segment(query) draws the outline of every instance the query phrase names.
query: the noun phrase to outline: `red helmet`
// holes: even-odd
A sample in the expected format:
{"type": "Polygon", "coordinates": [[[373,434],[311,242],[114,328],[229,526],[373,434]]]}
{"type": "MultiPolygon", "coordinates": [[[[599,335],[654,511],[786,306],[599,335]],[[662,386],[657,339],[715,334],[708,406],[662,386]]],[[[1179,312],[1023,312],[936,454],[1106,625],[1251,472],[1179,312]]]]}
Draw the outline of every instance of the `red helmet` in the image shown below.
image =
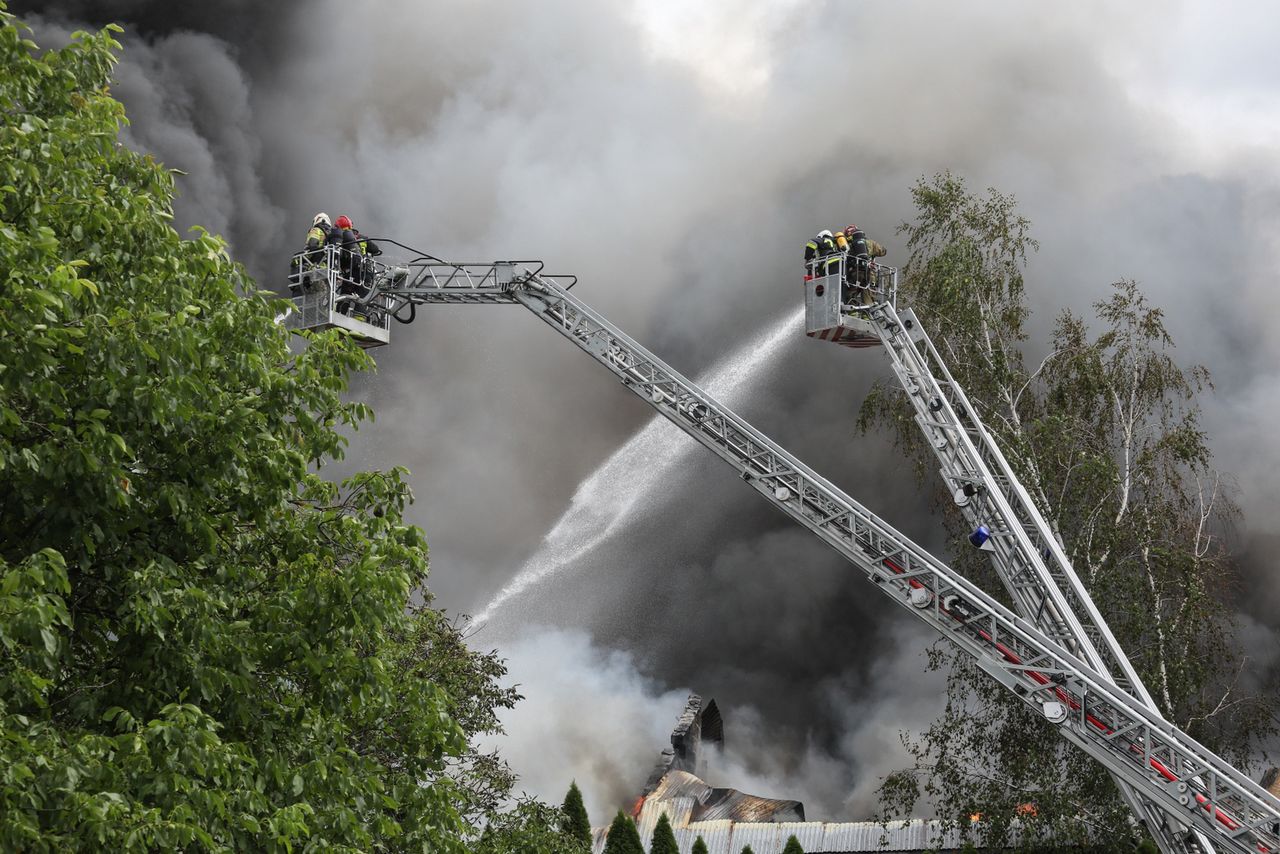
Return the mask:
{"type": "Polygon", "coordinates": [[[846,236],[851,235],[859,230],[856,225],[852,225],[845,226],[844,233],[846,236]]]}
{"type": "Polygon", "coordinates": [[[349,217],[345,215],[340,215],[335,222],[335,226],[339,228],[348,229],[352,228],[352,222],[349,217]]]}

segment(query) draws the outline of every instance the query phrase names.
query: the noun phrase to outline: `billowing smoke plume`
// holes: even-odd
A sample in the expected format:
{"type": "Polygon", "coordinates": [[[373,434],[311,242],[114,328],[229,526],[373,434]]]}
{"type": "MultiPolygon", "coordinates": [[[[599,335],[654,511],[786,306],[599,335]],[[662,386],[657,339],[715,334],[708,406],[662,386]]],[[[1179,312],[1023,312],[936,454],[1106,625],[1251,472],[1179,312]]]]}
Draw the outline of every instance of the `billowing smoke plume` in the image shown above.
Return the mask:
{"type": "MultiPolygon", "coordinates": [[[[291,4],[120,2],[37,3],[39,40],[54,41],[73,26],[119,19],[129,28],[116,91],[131,112],[131,141],[185,172],[178,218],[221,232],[264,284],[276,283],[316,210],[349,214],[359,226],[452,259],[537,258],[582,278],[577,293],[690,376],[752,339],[795,306],[800,243],[813,230],[857,221],[903,261],[893,228],[910,214],[907,189],[918,176],[946,168],[1018,196],[1044,247],[1032,264],[1033,331],[1042,334],[1059,308],[1086,309],[1118,277],[1135,277],[1166,311],[1183,360],[1208,364],[1218,384],[1205,416],[1221,465],[1239,476],[1253,666],[1275,660],[1274,520],[1280,505],[1280,452],[1271,427],[1280,411],[1280,339],[1270,333],[1280,302],[1274,280],[1280,227],[1274,98],[1276,13],[1243,3],[1027,4],[1008,0],[949,9],[922,2],[624,3],[554,0],[534,4],[335,0],[291,4]]],[[[833,554],[768,507],[709,457],[695,456],[621,532],[477,635],[507,651],[529,700],[512,715],[507,749],[536,793],[555,799],[576,774],[599,821],[649,770],[639,741],[658,749],[687,688],[715,697],[725,709],[734,770],[768,795],[809,797],[814,817],[864,817],[878,776],[901,762],[895,730],[929,719],[939,680],[921,674],[922,636],[833,554]]],[[[448,608],[477,612],[509,579],[568,505],[576,486],[647,420],[650,410],[519,309],[463,308],[430,310],[378,355],[379,372],[360,386],[379,418],[356,438],[352,466],[409,465],[433,552],[433,589],[448,608]]],[[[875,351],[849,353],[797,337],[762,374],[740,408],[746,417],[929,548],[938,546],[937,520],[882,441],[853,435],[853,413],[885,362],[875,351]]]]}

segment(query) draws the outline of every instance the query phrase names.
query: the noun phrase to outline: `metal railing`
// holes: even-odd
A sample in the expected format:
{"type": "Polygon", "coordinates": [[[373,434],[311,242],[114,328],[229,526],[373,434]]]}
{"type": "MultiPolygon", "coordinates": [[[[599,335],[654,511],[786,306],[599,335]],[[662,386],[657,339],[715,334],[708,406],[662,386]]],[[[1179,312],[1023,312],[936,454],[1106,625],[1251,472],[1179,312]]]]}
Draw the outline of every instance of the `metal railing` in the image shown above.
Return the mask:
{"type": "MultiPolygon", "coordinates": [[[[747,483],[774,505],[824,540],[870,577],[878,589],[973,657],[975,663],[1031,708],[1044,715],[1064,738],[1086,751],[1125,784],[1140,793],[1147,816],[1163,815],[1208,835],[1220,849],[1249,854],[1280,851],[1280,803],[1255,782],[1115,684],[1112,679],[1000,603],[803,464],[546,277],[518,277],[510,295],[620,378],[623,384],[685,432],[737,469],[747,483]]],[[[905,338],[909,333],[890,319],[889,339],[905,338]]]]}
{"type": "Polygon", "coordinates": [[[332,312],[342,314],[384,330],[388,329],[395,302],[383,293],[383,284],[394,275],[394,269],[359,252],[334,245],[327,245],[314,250],[304,250],[292,255],[289,279],[290,295],[296,309],[286,320],[286,326],[295,329],[306,329],[330,324],[332,312]]]}
{"type": "Polygon", "coordinates": [[[841,254],[837,254],[816,259],[806,264],[806,279],[816,279],[826,277],[837,277],[843,284],[843,294],[842,303],[855,307],[886,303],[896,306],[897,286],[897,268],[880,264],[873,259],[864,259],[841,254]]]}
{"type": "MultiPolygon", "coordinates": [[[[655,357],[568,292],[564,282],[514,261],[479,265],[448,264],[422,255],[399,266],[372,261],[372,289],[355,302],[383,299],[393,315],[399,307],[428,303],[520,303],[586,352],[672,422],[734,467],[752,488],[842,554],[894,602],[939,631],[1018,698],[1056,725],[1060,734],[1095,758],[1126,786],[1139,792],[1147,816],[1164,815],[1208,835],[1223,849],[1246,854],[1280,850],[1280,803],[1260,786],[1117,685],[1092,656],[1084,661],[1071,637],[1054,637],[1010,610],[867,510],[655,357]]],[[[896,304],[896,269],[867,263],[868,281],[859,283],[880,306],[896,304]]],[[[869,321],[883,325],[888,346],[904,346],[910,334],[892,312],[870,311],[869,321]]],[[[323,281],[334,299],[341,268],[330,258],[323,281]]],[[[835,264],[844,282],[842,258],[835,264]]]]}
{"type": "MultiPolygon", "coordinates": [[[[919,425],[939,461],[943,478],[971,527],[986,526],[993,568],[1009,593],[1014,610],[1071,653],[1079,657],[1152,712],[1161,713],[1062,550],[1052,530],[1020,481],[913,312],[886,305],[874,309],[877,329],[919,425]]],[[[1149,829],[1164,852],[1213,851],[1206,841],[1188,845],[1184,828],[1162,828],[1159,814],[1141,792],[1118,778],[1122,793],[1136,813],[1147,818],[1149,829]]]]}

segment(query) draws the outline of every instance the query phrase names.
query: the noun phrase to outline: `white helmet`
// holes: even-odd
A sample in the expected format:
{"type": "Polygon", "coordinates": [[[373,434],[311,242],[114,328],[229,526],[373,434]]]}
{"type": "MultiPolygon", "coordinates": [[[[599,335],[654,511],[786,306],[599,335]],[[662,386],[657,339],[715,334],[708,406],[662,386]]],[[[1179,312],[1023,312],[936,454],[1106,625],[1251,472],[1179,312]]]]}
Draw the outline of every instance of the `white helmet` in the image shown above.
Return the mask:
{"type": "Polygon", "coordinates": [[[832,232],[827,229],[823,229],[817,236],[820,238],[832,238],[833,236],[832,232]]]}
{"type": "Polygon", "coordinates": [[[322,223],[327,226],[331,226],[331,221],[327,213],[321,212],[316,214],[313,220],[313,226],[319,225],[322,223]]]}

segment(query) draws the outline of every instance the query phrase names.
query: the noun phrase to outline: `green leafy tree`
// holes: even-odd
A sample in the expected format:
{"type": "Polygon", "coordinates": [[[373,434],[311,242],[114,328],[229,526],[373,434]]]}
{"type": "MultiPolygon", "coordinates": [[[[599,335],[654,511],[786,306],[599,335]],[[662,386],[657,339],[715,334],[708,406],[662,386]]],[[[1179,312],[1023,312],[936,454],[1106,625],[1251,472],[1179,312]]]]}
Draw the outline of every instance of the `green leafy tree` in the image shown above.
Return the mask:
{"type": "MultiPolygon", "coordinates": [[[[427,576],[423,534],[402,520],[410,495],[400,470],[362,473],[336,485],[319,474],[369,410],[341,399],[349,372],[371,365],[357,348],[331,332],[294,354],[275,318],[281,305],[256,289],[214,236],[182,240],[170,226],[174,181],[170,171],[118,143],[123,109],[108,93],[118,29],[75,36],[68,48],[41,52],[0,4],[0,496],[0,849],[25,851],[290,850],[301,847],[462,852],[476,820],[510,791],[509,770],[471,747],[468,737],[497,729],[495,712],[518,698],[497,685],[501,662],[465,651],[455,627],[434,610],[406,607],[427,576]]],[[[530,807],[503,819],[542,818],[530,807]]]]}
{"type": "Polygon", "coordinates": [[[741,854],[754,854],[754,852],[750,845],[747,845],[742,848],[741,854]]]}
{"type": "Polygon", "coordinates": [[[580,790],[573,781],[563,802],[561,828],[569,836],[589,848],[592,840],[591,828],[587,812],[585,808],[580,790]]]}
{"type": "MultiPolygon", "coordinates": [[[[1150,305],[1133,282],[1121,282],[1096,307],[1100,333],[1070,312],[1060,314],[1043,361],[1030,367],[1024,359],[1026,308],[1024,273],[1027,256],[1038,247],[1011,197],[993,191],[979,198],[949,173],[915,186],[916,221],[902,226],[910,250],[901,299],[920,315],[939,351],[1054,530],[1106,619],[1167,716],[1216,749],[1240,761],[1271,727],[1264,706],[1231,684],[1241,662],[1222,594],[1232,586],[1230,561],[1220,536],[1235,514],[1224,479],[1213,470],[1205,435],[1198,425],[1197,395],[1209,384],[1205,369],[1177,365],[1160,310],[1150,305]]],[[[930,665],[950,671],[945,712],[919,739],[908,739],[916,767],[888,778],[881,792],[885,815],[903,814],[924,794],[963,829],[979,811],[987,841],[1003,841],[1013,820],[1047,830],[1061,844],[1108,838],[1130,847],[1129,816],[1112,781],[1085,754],[1066,745],[1043,720],[995,685],[965,657],[940,644],[931,651],[930,665]]],[[[923,477],[936,466],[899,388],[881,383],[867,399],[859,419],[863,429],[887,428],[923,477]]],[[[986,557],[963,543],[967,529],[937,483],[952,542],[952,564],[992,593],[1004,594],[986,557]]]]}
{"type": "Polygon", "coordinates": [[[475,854],[584,854],[591,850],[590,836],[585,842],[566,832],[561,825],[563,814],[559,808],[530,800],[519,802],[515,808],[493,814],[475,850],[475,854]]]}
{"type": "Polygon", "coordinates": [[[709,854],[708,848],[705,842],[701,836],[697,836],[691,850],[691,854],[709,854]]]}
{"type": "Polygon", "coordinates": [[[786,844],[783,850],[782,854],[804,854],[804,851],[799,841],[795,835],[789,836],[786,844]]]}
{"type": "MultiPolygon", "coordinates": [[[[507,670],[495,651],[481,652],[469,648],[459,623],[430,607],[430,594],[420,589],[424,602],[411,608],[408,623],[387,633],[392,642],[386,657],[398,694],[411,694],[416,683],[425,682],[437,685],[443,692],[447,713],[461,730],[466,742],[461,752],[444,757],[443,768],[430,779],[447,778],[454,787],[456,803],[464,818],[473,825],[491,822],[508,802],[516,777],[496,750],[481,750],[477,745],[478,737],[502,733],[498,711],[512,708],[522,698],[515,689],[500,684],[507,670]]],[[[385,757],[386,762],[394,761],[393,754],[385,757]]]]}
{"type": "Polygon", "coordinates": [[[612,822],[608,831],[604,854],[644,854],[644,847],[640,838],[635,822],[620,809],[612,822]]]}
{"type": "Polygon", "coordinates": [[[649,854],[679,854],[679,847],[669,820],[665,811],[659,818],[652,835],[649,854]]]}

